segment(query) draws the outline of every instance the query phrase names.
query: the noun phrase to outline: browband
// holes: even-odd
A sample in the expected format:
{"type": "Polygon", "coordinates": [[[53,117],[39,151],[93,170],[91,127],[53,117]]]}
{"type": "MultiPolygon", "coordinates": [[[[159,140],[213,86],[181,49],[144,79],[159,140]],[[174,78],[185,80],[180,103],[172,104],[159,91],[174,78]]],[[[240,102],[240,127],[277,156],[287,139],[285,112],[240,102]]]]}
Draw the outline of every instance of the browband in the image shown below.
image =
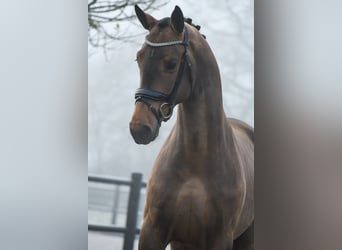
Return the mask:
{"type": "Polygon", "coordinates": [[[145,43],[150,46],[153,47],[162,47],[175,45],[180,44],[186,46],[188,45],[188,32],[186,26],[184,26],[184,35],[183,40],[179,40],[166,42],[152,42],[147,39],[145,39],[145,43]]]}
{"type": "Polygon", "coordinates": [[[148,45],[152,47],[159,47],[170,46],[179,44],[183,44],[183,40],[174,41],[166,42],[158,43],[150,42],[150,41],[146,39],[145,42],[148,45]]]}

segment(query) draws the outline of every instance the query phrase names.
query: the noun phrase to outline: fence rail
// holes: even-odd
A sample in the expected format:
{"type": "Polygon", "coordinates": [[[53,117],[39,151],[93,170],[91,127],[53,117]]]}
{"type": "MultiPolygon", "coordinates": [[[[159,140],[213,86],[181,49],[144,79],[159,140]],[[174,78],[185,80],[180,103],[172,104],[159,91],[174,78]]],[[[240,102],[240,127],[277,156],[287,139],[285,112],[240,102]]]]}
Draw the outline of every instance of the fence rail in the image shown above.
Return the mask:
{"type": "Polygon", "coordinates": [[[126,221],[126,227],[118,227],[114,226],[102,225],[88,224],[88,230],[92,231],[111,232],[124,234],[123,250],[133,250],[136,233],[138,235],[141,229],[137,229],[137,223],[139,204],[140,197],[140,193],[141,189],[146,187],[146,183],[142,181],[142,173],[132,173],[131,179],[121,179],[107,176],[93,175],[88,175],[88,182],[94,182],[104,184],[119,185],[125,185],[130,187],[128,202],[128,205],[126,221]]]}
{"type": "MultiPolygon", "coordinates": [[[[88,175],[88,181],[90,182],[94,182],[106,184],[121,185],[123,185],[130,186],[132,182],[133,176],[134,175],[141,175],[141,179],[142,178],[142,174],[140,173],[132,173],[131,178],[131,179],[118,178],[110,176],[98,175],[93,175],[95,174],[88,175]]],[[[146,187],[146,183],[142,181],[141,182],[141,186],[142,188],[146,187]]]]}

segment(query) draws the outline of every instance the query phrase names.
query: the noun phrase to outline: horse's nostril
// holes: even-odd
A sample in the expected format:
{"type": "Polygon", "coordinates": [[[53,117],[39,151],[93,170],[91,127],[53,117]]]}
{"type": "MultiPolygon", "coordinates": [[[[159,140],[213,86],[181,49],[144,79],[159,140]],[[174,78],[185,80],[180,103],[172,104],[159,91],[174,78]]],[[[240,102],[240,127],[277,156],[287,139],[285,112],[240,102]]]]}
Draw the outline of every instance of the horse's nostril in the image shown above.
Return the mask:
{"type": "Polygon", "coordinates": [[[130,131],[132,136],[137,144],[147,144],[153,140],[154,139],[152,127],[142,124],[138,123],[130,123],[130,131]]]}

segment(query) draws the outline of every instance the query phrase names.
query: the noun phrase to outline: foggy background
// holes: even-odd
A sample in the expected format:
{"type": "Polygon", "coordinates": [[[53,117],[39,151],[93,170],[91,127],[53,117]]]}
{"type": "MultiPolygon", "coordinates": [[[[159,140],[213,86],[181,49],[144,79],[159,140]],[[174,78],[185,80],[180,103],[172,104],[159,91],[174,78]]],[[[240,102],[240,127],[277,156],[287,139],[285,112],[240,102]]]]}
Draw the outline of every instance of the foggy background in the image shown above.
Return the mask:
{"type": "MultiPolygon", "coordinates": [[[[129,132],[128,124],[134,108],[134,94],[139,85],[139,74],[138,67],[135,61],[136,53],[142,46],[147,32],[140,24],[137,19],[124,23],[120,23],[119,32],[124,36],[134,35],[127,41],[114,41],[106,51],[101,48],[88,47],[88,173],[105,174],[123,177],[129,177],[132,172],[141,172],[146,180],[154,160],[162,144],[168,135],[175,121],[176,113],[168,123],[163,123],[158,138],[150,144],[145,146],[135,144],[129,132]]],[[[253,126],[254,122],[254,20],[253,12],[255,6],[252,0],[180,1],[175,0],[164,2],[167,4],[156,10],[147,12],[158,19],[168,16],[172,13],[175,5],[179,5],[185,17],[191,17],[194,23],[201,26],[201,33],[205,34],[218,62],[221,74],[223,90],[224,108],[227,116],[240,119],[253,126]]],[[[113,22],[113,29],[119,27],[113,22]]],[[[129,14],[133,14],[134,10],[132,7],[129,14]]]]}
{"type": "MultiPolygon", "coordinates": [[[[33,0],[29,1],[4,1],[0,25],[2,29],[0,68],[0,111],[1,115],[0,144],[1,153],[0,166],[2,179],[0,183],[1,204],[0,211],[0,231],[1,249],[11,250],[24,249],[34,250],[87,249],[87,204],[88,200],[87,161],[87,30],[87,7],[84,1],[48,1],[33,0]]],[[[255,230],[256,249],[283,249],[340,250],[342,229],[341,172],[341,129],[342,37],[340,30],[342,2],[334,0],[323,1],[301,0],[262,0],[255,3],[255,96],[256,157],[256,215],[258,219],[255,230]]],[[[206,20],[197,20],[196,15],[191,14],[196,22],[203,25],[206,20]]],[[[174,4],[168,4],[166,12],[171,13],[174,4]]],[[[213,35],[207,38],[213,48],[213,35]]],[[[209,30],[203,28],[203,33],[209,35],[209,30]]],[[[204,15],[212,19],[217,17],[216,12],[214,16],[204,15]]],[[[88,65],[95,65],[92,57],[88,65]]],[[[109,245],[107,249],[120,249],[109,245]]],[[[193,2],[196,9],[198,2],[193,2]]],[[[219,51],[215,48],[216,57],[219,51]]]]}

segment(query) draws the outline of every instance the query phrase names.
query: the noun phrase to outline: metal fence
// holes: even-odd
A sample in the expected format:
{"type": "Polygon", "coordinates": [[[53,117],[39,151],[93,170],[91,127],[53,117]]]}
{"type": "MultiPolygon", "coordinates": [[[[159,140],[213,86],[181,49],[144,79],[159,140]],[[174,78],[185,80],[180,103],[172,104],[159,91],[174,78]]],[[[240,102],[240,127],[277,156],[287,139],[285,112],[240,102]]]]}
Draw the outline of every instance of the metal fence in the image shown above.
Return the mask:
{"type": "MultiPolygon", "coordinates": [[[[129,191],[128,202],[126,218],[126,227],[121,227],[110,225],[106,225],[88,224],[88,230],[91,231],[110,232],[124,234],[123,250],[133,250],[134,243],[135,237],[140,231],[137,227],[138,214],[141,189],[146,187],[146,183],[142,179],[142,173],[132,173],[131,179],[120,179],[107,176],[92,175],[88,175],[88,182],[92,182],[104,184],[109,184],[119,186],[129,186],[129,191]]],[[[118,202],[118,192],[114,197],[114,210],[118,209],[117,208],[118,202]]],[[[116,211],[113,215],[112,219],[115,223],[116,215],[116,211]]]]}

